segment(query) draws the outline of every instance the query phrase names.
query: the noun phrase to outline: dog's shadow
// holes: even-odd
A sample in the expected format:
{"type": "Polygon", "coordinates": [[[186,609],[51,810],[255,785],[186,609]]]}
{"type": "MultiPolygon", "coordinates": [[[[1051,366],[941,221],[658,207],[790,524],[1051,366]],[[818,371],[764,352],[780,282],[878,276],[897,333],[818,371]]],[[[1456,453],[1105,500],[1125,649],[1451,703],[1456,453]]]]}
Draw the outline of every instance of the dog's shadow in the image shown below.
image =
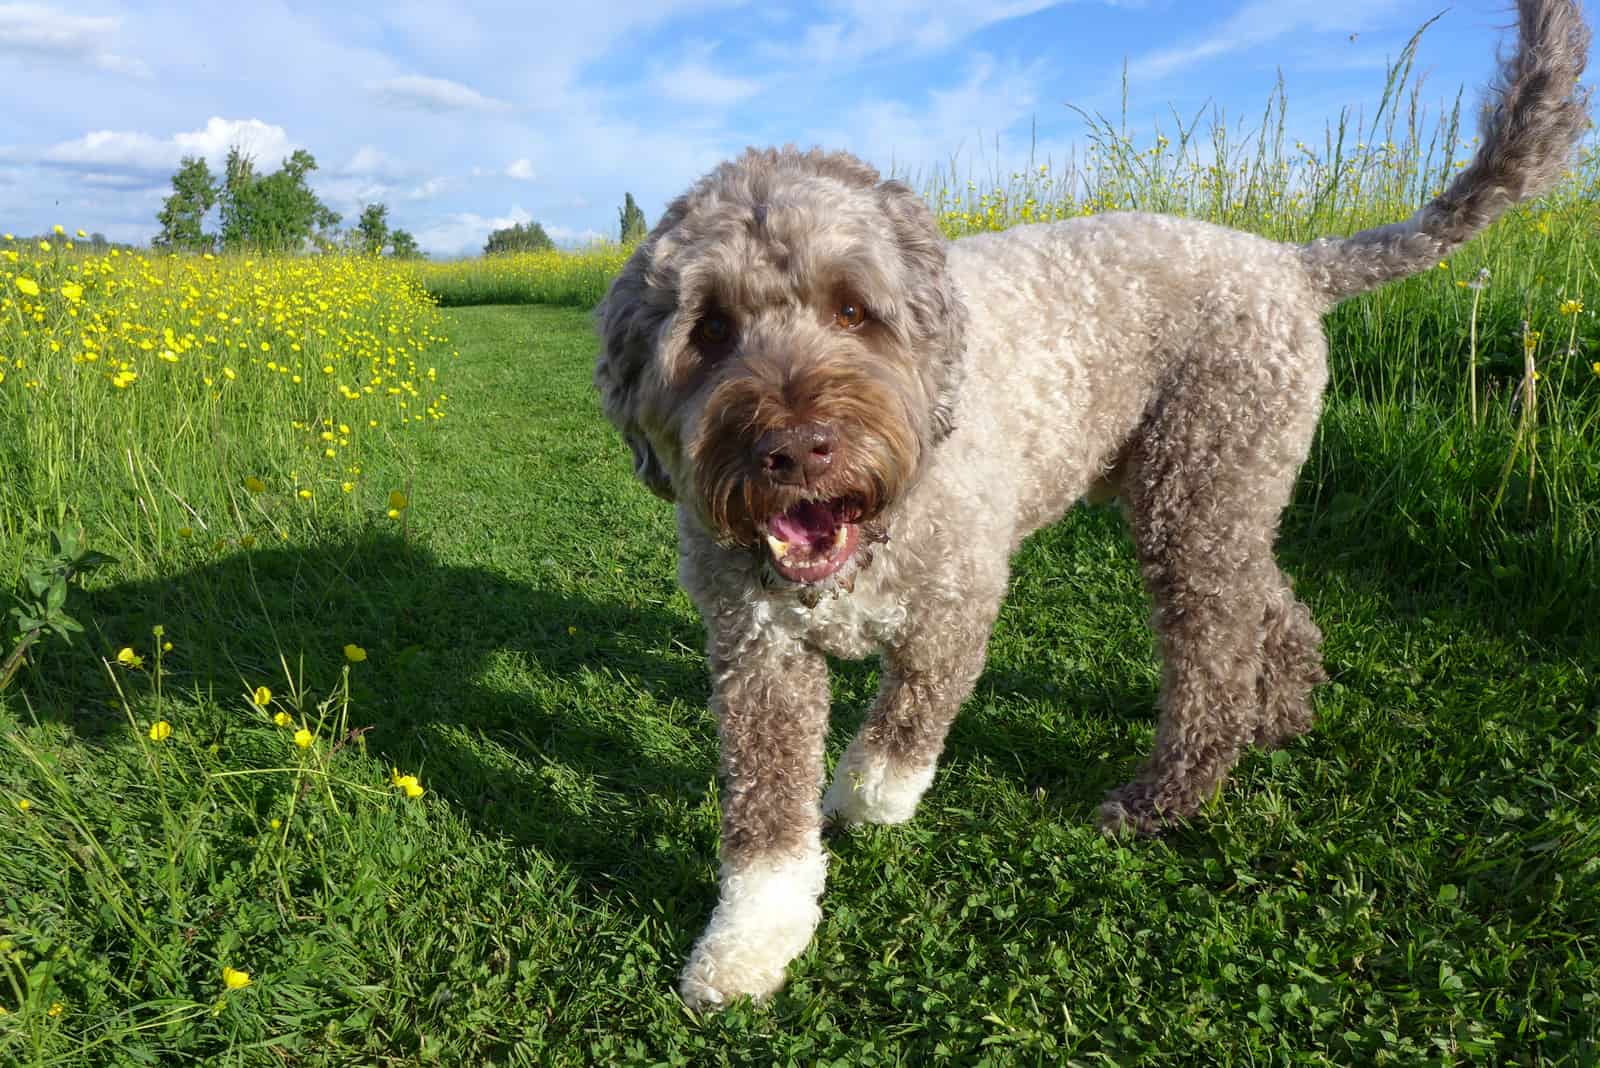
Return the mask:
{"type": "Polygon", "coordinates": [[[716,765],[716,729],[707,710],[708,684],[700,655],[703,636],[691,610],[653,592],[634,601],[596,599],[478,567],[449,565],[385,530],[348,540],[232,553],[157,580],[124,582],[92,589],[76,605],[91,634],[70,649],[53,644],[26,681],[30,704],[44,715],[69,720],[76,735],[90,741],[127,727],[121,711],[112,709],[99,657],[131,644],[150,660],[150,629],[159,624],[174,647],[163,665],[167,693],[207,693],[230,714],[267,717],[249,707],[250,688],[265,684],[281,699],[291,690],[282,660],[315,701],[337,687],[348,643],[361,646],[368,657],[350,668],[350,727],[367,728],[359,743],[385,764],[421,773],[425,784],[482,832],[541,852],[591,886],[649,885],[651,897],[676,884],[699,887],[715,858],[715,829],[688,814],[705,800],[716,765]]]}

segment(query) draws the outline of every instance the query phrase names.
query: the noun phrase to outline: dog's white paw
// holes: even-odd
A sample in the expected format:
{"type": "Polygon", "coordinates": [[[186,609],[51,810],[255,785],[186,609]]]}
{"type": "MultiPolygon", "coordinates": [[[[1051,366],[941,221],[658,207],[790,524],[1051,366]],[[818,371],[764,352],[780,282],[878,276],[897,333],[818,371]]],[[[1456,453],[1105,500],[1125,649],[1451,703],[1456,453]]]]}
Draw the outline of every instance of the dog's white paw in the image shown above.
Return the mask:
{"type": "Polygon", "coordinates": [[[907,768],[892,764],[885,757],[866,755],[858,738],[852,742],[838,762],[832,782],[825,794],[822,807],[824,818],[848,825],[903,823],[912,818],[923,795],[931,784],[936,771],[936,763],[907,768]]]}
{"type": "Polygon", "coordinates": [[[820,848],[810,855],[773,864],[748,865],[742,868],[724,867],[718,904],[708,925],[692,952],[680,978],[679,991],[686,1004],[695,1009],[720,1009],[742,995],[760,1001],[782,988],[788,963],[806,949],[820,920],[819,899],[825,878],[826,862],[820,848]]]}

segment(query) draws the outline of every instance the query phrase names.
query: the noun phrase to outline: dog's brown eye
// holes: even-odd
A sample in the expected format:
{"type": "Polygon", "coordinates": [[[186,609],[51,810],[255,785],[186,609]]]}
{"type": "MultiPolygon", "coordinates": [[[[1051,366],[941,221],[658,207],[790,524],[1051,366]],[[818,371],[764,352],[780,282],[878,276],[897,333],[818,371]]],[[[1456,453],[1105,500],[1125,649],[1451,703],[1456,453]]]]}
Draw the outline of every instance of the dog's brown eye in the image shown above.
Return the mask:
{"type": "Polygon", "coordinates": [[[844,300],[839,305],[835,313],[834,321],[836,326],[845,329],[854,329],[859,327],[865,322],[866,314],[864,307],[859,302],[852,300],[844,300]]]}
{"type": "Polygon", "coordinates": [[[721,312],[712,311],[702,316],[695,326],[693,334],[695,340],[702,348],[716,350],[724,348],[731,342],[733,335],[733,326],[729,318],[721,312]]]}

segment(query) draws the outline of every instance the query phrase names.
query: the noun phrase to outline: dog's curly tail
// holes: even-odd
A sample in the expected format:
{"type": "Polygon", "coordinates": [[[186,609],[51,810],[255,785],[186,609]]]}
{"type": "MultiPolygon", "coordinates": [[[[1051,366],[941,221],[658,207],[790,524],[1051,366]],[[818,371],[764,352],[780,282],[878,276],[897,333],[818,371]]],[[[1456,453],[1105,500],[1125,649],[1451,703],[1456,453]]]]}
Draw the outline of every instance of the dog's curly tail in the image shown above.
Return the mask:
{"type": "Polygon", "coordinates": [[[1588,93],[1577,84],[1586,64],[1590,35],[1576,0],[1518,0],[1519,31],[1516,52],[1505,61],[1481,109],[1479,153],[1444,192],[1406,221],[1359,232],[1348,238],[1323,238],[1300,247],[1298,253],[1313,284],[1333,304],[1393,280],[1426,270],[1484,228],[1511,205],[1546,191],[1566,172],[1575,144],[1588,126],[1588,93]]]}

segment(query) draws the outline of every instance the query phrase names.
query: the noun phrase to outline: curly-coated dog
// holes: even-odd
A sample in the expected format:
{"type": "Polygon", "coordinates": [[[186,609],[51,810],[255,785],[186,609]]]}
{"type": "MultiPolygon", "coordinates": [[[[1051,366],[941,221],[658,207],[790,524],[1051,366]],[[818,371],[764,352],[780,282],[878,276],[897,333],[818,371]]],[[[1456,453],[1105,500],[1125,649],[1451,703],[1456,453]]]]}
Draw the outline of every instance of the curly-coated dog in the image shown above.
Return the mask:
{"type": "Polygon", "coordinates": [[[1327,376],[1322,316],[1343,299],[1432,266],[1518,200],[1539,193],[1561,175],[1588,118],[1579,84],[1589,37],[1575,0],[1519,0],[1520,37],[1483,112],[1481,150],[1444,193],[1403,223],[1296,247],[1186,219],[1116,213],[946,242],[920,197],[848,154],[755,149],[718,167],[677,200],[627,262],[596,315],[603,346],[595,376],[605,411],[631,446],[639,478],[676,506],[681,580],[705,619],[724,776],[720,900],[682,975],[681,994],[696,1007],[775,991],[818,924],[825,869],[821,824],[906,821],[930,784],[947,730],[978,677],[1018,543],[1088,494],[1115,494],[1126,513],[1153,604],[1163,668],[1155,749],[1132,782],[1111,792],[1099,814],[1108,831],[1152,832],[1194,814],[1249,745],[1274,746],[1309,729],[1311,688],[1322,678],[1318,629],[1273,558],[1276,528],[1312,439],[1327,376]],[[830,699],[825,655],[882,658],[882,690],[821,800],[830,699]]]}

